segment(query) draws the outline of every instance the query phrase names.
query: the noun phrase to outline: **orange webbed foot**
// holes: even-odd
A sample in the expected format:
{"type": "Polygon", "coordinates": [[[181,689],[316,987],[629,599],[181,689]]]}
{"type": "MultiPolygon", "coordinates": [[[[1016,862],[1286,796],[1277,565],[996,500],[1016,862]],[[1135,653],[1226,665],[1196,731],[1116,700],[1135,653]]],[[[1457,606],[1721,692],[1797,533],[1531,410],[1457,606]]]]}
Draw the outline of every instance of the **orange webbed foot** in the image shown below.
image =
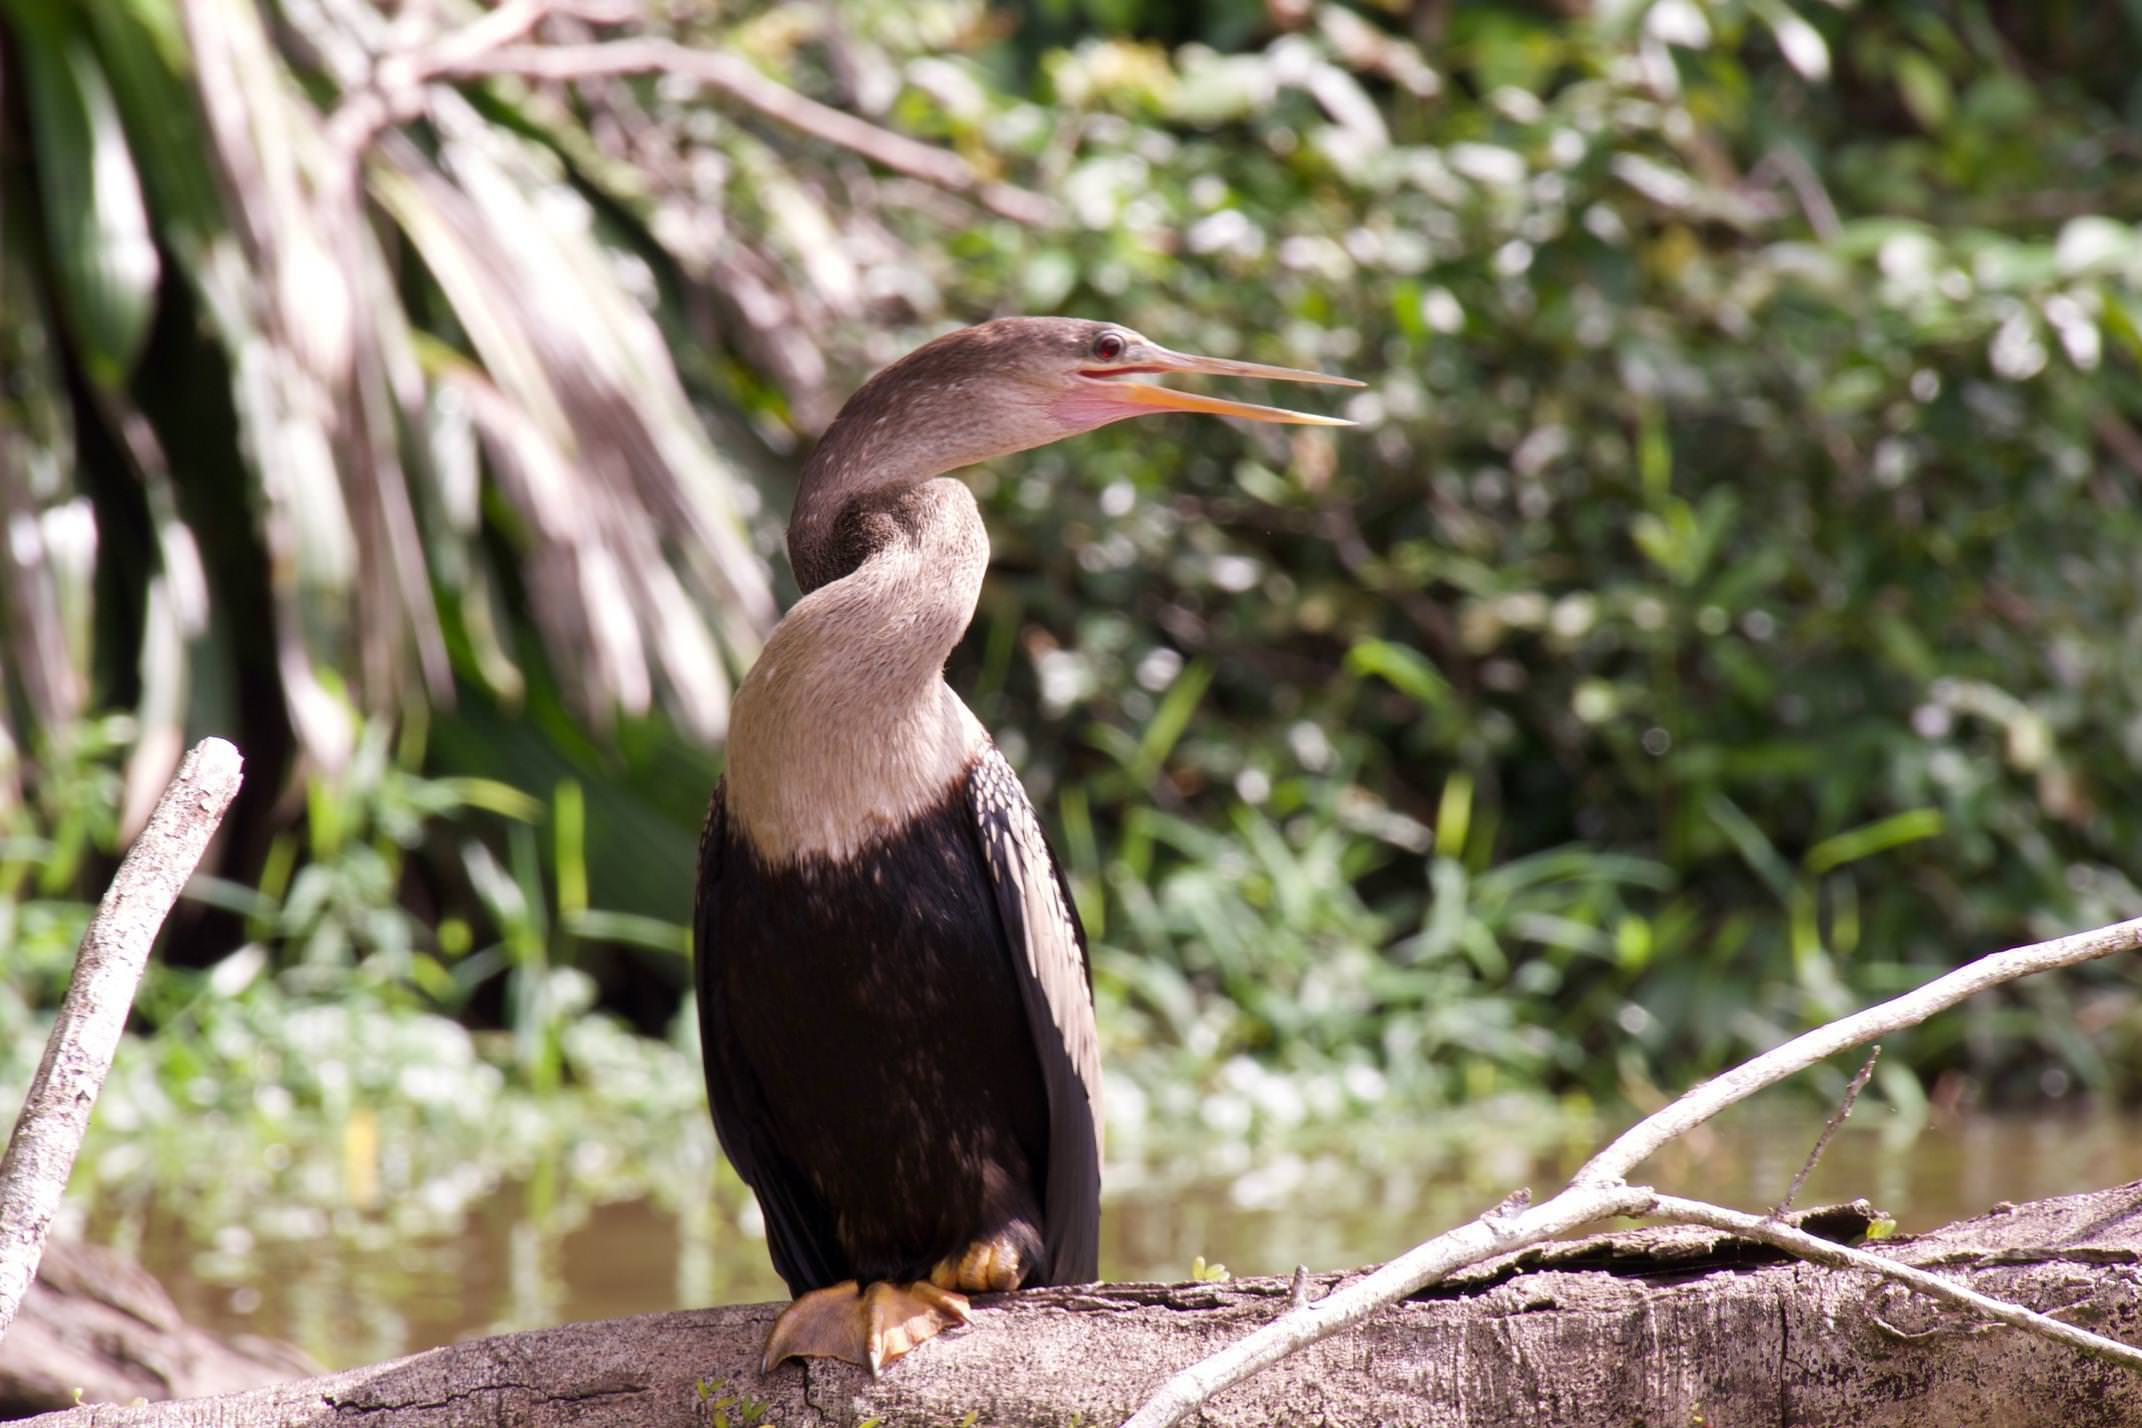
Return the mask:
{"type": "Polygon", "coordinates": [[[944,1330],[971,1320],[966,1297],[926,1281],[903,1286],[881,1281],[860,1292],[852,1280],[802,1295],[785,1309],[775,1323],[764,1352],[761,1371],[769,1372],[792,1357],[831,1357],[869,1369],[874,1376],[911,1349],[944,1330]]]}

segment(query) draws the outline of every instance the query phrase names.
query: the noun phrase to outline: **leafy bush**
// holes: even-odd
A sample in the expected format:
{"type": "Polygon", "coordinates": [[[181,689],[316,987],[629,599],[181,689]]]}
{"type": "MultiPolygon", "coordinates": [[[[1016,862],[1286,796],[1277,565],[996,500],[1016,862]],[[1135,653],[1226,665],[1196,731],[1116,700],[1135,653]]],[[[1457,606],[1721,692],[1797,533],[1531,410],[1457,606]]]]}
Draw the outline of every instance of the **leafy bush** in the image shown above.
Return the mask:
{"type": "MultiPolygon", "coordinates": [[[[730,658],[752,649],[789,456],[866,371],[948,324],[1015,309],[1109,315],[1185,348],[1341,369],[1367,380],[1346,434],[1136,422],[977,473],[998,555],[974,633],[951,672],[1048,809],[1095,938],[1112,1060],[1146,1111],[1253,1123],[1534,1088],[1637,1096],[1996,944],[2132,910],[2135,812],[2142,243],[2122,186],[2138,99],[2135,20],[2122,8],[1658,0],[1558,20],[1519,3],[1395,9],[1328,4],[730,7],[647,26],[964,156],[970,178],[933,184],[804,139],[726,90],[714,105],[666,78],[466,80],[414,95],[359,149],[362,200],[331,186],[316,147],[361,118],[368,56],[400,42],[367,6],[288,3],[210,34],[161,0],[75,9],[0,4],[41,121],[10,161],[8,212],[43,235],[0,265],[8,512],[23,561],[7,586],[14,743],[33,749],[90,707],[140,706],[136,795],[190,726],[232,728],[261,754],[259,864],[229,870],[262,898],[226,891],[291,976],[308,958],[363,970],[372,995],[462,1006],[464,968],[514,968],[519,1066],[558,1079],[550,967],[585,950],[543,908],[594,934],[673,944],[730,658]],[[405,843],[388,780],[360,833],[273,836],[284,753],[321,788],[383,762],[364,717],[412,719],[439,813],[496,784],[527,792],[553,819],[405,843]],[[236,259],[265,242],[264,274],[339,271],[348,305],[299,310],[236,259]],[[231,184],[252,133],[300,132],[290,183],[231,184]],[[416,870],[451,893],[435,920],[392,911],[416,870]],[[91,207],[57,178],[94,157],[116,178],[91,207]],[[597,550],[556,515],[602,508],[597,550]],[[545,475],[572,479],[566,508],[532,499],[545,475]],[[625,559],[641,584],[620,598],[602,573],[625,559]],[[367,420],[329,423],[322,391],[367,420]]],[[[2132,991],[2112,972],[2069,978],[1922,1031],[1885,1064],[1892,1095],[1916,1093],[1906,1068],[2022,1091],[2132,1091],[2142,1058],[2132,991]]],[[[66,804],[46,752],[29,764],[31,796],[66,804]]]]}

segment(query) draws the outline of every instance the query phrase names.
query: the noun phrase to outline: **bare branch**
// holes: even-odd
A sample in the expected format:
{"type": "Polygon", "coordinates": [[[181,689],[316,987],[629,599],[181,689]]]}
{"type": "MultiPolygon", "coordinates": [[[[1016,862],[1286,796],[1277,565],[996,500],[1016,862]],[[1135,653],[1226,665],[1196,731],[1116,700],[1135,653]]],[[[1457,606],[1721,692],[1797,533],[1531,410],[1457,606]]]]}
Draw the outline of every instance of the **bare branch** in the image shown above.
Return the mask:
{"type": "Polygon", "coordinates": [[[110,1065],[150,949],[177,895],[192,873],[240,785],[242,761],[234,745],[213,737],[197,745],[184,761],[115,875],[81,942],[74,973],[0,1166],[0,1337],[5,1335],[37,1268],[94,1104],[110,1065]]]}
{"type": "Polygon", "coordinates": [[[1661,1199],[1653,1191],[1626,1186],[1624,1175],[1660,1147],[1741,1100],[1834,1054],[1919,1022],[1978,993],[2029,974],[2065,967],[2142,947],[2142,917],[2062,938],[1991,954],[1902,996],[1813,1030],[1698,1086],[1638,1123],[1586,1164],[1560,1194],[1513,1215],[1498,1210],[1427,1241],[1372,1273],[1279,1318],[1166,1380],[1122,1428],[1168,1428],[1220,1391],[1475,1262],[1520,1248],[1607,1216],[1647,1214],[1661,1199]]]}

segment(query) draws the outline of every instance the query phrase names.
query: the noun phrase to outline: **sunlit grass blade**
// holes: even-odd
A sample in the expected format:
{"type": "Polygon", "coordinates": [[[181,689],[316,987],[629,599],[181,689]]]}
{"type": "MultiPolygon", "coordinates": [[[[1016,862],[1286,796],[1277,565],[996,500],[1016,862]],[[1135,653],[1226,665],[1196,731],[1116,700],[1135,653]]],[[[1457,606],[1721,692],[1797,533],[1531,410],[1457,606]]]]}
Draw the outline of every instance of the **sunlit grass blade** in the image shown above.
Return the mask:
{"type": "Polygon", "coordinates": [[[588,941],[626,944],[669,955],[686,956],[691,950],[690,928],[650,916],[590,909],[583,909],[563,916],[560,922],[566,932],[588,941]]]}
{"type": "Polygon", "coordinates": [[[1380,678],[1431,711],[1445,711],[1450,707],[1451,693],[1447,680],[1428,658],[1417,650],[1379,639],[1357,641],[1348,652],[1346,662],[1348,670],[1380,678]]]}
{"type": "Polygon", "coordinates": [[[1917,841],[1940,836],[1945,826],[1943,812],[1933,808],[1911,809],[1826,838],[1809,849],[1803,860],[1808,872],[1819,875],[1850,863],[1917,841]]]}
{"type": "Polygon", "coordinates": [[[1188,726],[1212,679],[1214,671],[1208,662],[1198,660],[1183,670],[1168,688],[1158,708],[1139,737],[1132,774],[1137,785],[1147,785],[1157,776],[1188,726]]]}

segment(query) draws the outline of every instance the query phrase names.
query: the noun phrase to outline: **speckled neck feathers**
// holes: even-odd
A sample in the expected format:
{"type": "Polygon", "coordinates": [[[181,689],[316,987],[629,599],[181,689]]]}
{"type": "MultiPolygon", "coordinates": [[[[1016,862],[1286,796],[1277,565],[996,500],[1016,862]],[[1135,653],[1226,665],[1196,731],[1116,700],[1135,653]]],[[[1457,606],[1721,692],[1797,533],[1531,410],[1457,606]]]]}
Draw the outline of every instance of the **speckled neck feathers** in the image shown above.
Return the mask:
{"type": "Polygon", "coordinates": [[[884,368],[849,399],[806,464],[788,531],[791,562],[805,596],[780,624],[737,695],[725,779],[730,810],[762,856],[782,864],[815,854],[843,858],[940,800],[988,740],[942,679],[942,665],[970,622],[988,559],[987,536],[971,493],[941,473],[1055,441],[1123,414],[1067,410],[1065,377],[1104,325],[1062,318],[1005,318],[948,333],[884,368]]]}
{"type": "Polygon", "coordinates": [[[943,800],[988,739],[978,723],[942,679],[943,664],[971,620],[988,558],[986,533],[971,493],[956,480],[935,479],[860,495],[831,521],[818,548],[822,559],[847,571],[811,590],[778,625],[736,696],[725,781],[730,816],[768,864],[783,867],[817,856],[840,861],[898,830],[943,800]]]}

